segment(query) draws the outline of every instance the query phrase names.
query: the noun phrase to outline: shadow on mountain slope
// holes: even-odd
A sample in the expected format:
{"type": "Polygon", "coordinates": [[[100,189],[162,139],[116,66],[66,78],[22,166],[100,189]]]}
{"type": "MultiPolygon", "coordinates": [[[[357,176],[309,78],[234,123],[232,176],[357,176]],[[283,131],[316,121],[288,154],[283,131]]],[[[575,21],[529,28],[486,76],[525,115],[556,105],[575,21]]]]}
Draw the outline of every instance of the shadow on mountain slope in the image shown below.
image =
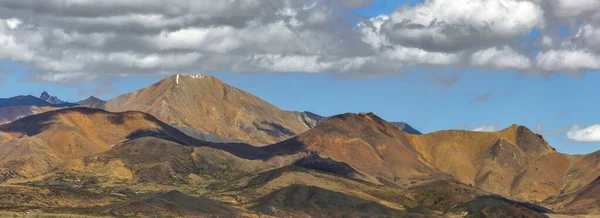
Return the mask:
{"type": "Polygon", "coordinates": [[[514,201],[502,197],[497,195],[483,195],[465,204],[461,205],[451,210],[462,210],[468,212],[467,218],[494,218],[517,217],[540,218],[547,217],[546,213],[554,213],[550,210],[534,204],[514,201]]]}
{"type": "Polygon", "coordinates": [[[313,186],[299,185],[290,185],[290,186],[280,189],[264,197],[257,200],[251,210],[270,215],[279,217],[298,216],[321,217],[359,217],[367,215],[370,217],[438,217],[430,215],[413,214],[395,209],[373,202],[354,197],[341,193],[313,186]]]}
{"type": "Polygon", "coordinates": [[[155,194],[150,197],[130,200],[122,203],[113,204],[103,207],[95,209],[89,209],[94,213],[99,214],[123,216],[156,216],[160,217],[164,216],[189,217],[242,217],[242,212],[238,209],[229,206],[225,203],[202,197],[191,196],[176,190],[163,193],[155,194]]]}

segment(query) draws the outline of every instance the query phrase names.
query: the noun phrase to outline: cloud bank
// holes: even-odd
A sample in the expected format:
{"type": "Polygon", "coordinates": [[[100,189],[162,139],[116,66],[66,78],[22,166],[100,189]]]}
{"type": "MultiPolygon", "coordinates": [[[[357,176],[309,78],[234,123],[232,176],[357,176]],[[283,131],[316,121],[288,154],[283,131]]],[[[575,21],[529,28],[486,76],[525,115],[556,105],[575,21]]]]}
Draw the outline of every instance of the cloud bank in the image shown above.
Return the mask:
{"type": "Polygon", "coordinates": [[[235,72],[281,72],[334,73],[343,75],[368,77],[400,73],[406,66],[445,66],[516,70],[536,74],[560,73],[571,74],[600,69],[600,3],[594,0],[427,0],[413,6],[403,6],[391,13],[361,20],[357,23],[348,22],[353,15],[347,10],[369,5],[371,0],[312,0],[224,0],[220,1],[204,0],[191,1],[181,0],[110,0],[102,1],[80,0],[0,0],[0,59],[19,62],[36,72],[34,79],[51,82],[67,82],[136,75],[160,75],[178,72],[195,73],[228,71],[235,72]],[[532,32],[537,32],[539,36],[531,38],[532,32]],[[570,30],[568,34],[563,33],[564,27],[570,30]]]}
{"type": "Polygon", "coordinates": [[[583,128],[579,125],[574,125],[567,133],[567,138],[573,141],[580,142],[600,142],[600,125],[594,125],[587,127],[583,128]]]}

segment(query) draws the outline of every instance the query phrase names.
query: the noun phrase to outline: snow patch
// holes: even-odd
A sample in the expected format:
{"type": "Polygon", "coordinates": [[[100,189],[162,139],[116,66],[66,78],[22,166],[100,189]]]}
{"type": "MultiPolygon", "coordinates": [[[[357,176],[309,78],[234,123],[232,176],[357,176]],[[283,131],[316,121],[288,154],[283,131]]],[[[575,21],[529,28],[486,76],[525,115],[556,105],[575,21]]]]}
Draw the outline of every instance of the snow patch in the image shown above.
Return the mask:
{"type": "Polygon", "coordinates": [[[206,76],[201,74],[198,74],[194,75],[186,75],[194,79],[202,79],[208,77],[206,76]]]}
{"type": "Polygon", "coordinates": [[[176,74],[176,80],[175,82],[178,87],[179,83],[180,76],[183,76],[188,77],[194,79],[201,79],[210,77],[205,75],[199,74],[194,75],[184,74],[176,74]]]}

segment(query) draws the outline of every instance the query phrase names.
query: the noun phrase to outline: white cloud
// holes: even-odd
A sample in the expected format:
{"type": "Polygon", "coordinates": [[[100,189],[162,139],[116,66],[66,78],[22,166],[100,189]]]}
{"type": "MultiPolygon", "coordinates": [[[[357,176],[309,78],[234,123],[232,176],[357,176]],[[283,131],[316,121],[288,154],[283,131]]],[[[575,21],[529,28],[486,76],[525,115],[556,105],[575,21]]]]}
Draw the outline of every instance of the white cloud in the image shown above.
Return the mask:
{"type": "Polygon", "coordinates": [[[355,1],[351,4],[329,4],[323,1],[261,1],[257,0],[193,1],[178,0],[174,2],[161,0],[139,1],[105,1],[53,0],[38,2],[25,0],[17,2],[0,0],[0,14],[18,18],[0,20],[0,59],[23,61],[38,71],[37,79],[54,82],[65,82],[96,77],[102,74],[109,76],[140,74],[161,74],[167,72],[198,72],[235,70],[241,72],[252,72],[258,69],[269,72],[277,71],[320,72],[347,72],[379,65],[360,66],[373,59],[374,52],[368,51],[368,45],[364,44],[354,29],[343,27],[345,20],[334,18],[332,6],[353,7],[369,3],[369,1],[355,1]],[[331,26],[341,27],[333,32],[331,26]]]}
{"type": "Polygon", "coordinates": [[[550,50],[539,53],[536,59],[536,63],[538,68],[542,70],[554,72],[561,71],[574,71],[587,70],[600,69],[600,60],[597,54],[590,51],[584,50],[550,50]]]}
{"type": "Polygon", "coordinates": [[[552,37],[548,36],[547,37],[546,35],[542,37],[542,45],[546,47],[552,47],[554,44],[554,39],[552,37]]]}
{"type": "Polygon", "coordinates": [[[8,27],[8,28],[12,30],[18,28],[22,23],[22,21],[16,18],[13,18],[5,20],[6,24],[8,27]]]}
{"type": "Polygon", "coordinates": [[[527,69],[531,66],[529,58],[516,52],[511,48],[507,46],[500,49],[494,47],[482,50],[476,52],[471,55],[471,65],[478,67],[491,67],[499,69],[527,69]]]}
{"type": "Polygon", "coordinates": [[[497,128],[497,124],[489,124],[491,125],[486,125],[474,128],[473,130],[472,128],[472,131],[479,132],[492,132],[496,131],[497,128]]]}
{"type": "Polygon", "coordinates": [[[427,0],[415,5],[405,5],[391,13],[360,21],[356,26],[348,25],[348,14],[338,11],[370,5],[372,0],[296,0],[276,1],[254,0],[196,0],[133,0],[127,1],[49,0],[45,1],[27,0],[0,0],[0,59],[18,61],[37,72],[36,79],[54,82],[65,82],[132,75],[162,75],[172,72],[195,73],[229,71],[242,72],[286,72],[333,73],[350,76],[369,77],[400,73],[405,66],[432,66],[475,67],[482,69],[514,69],[532,72],[564,72],[568,73],[600,69],[600,12],[597,0],[427,0]],[[553,32],[559,25],[572,24],[579,20],[584,24],[573,27],[576,33],[566,37],[553,32]],[[542,31],[542,37],[534,43],[523,43],[521,38],[535,29],[542,31]],[[533,56],[531,50],[541,48],[539,55],[533,56]]]}
{"type": "Polygon", "coordinates": [[[584,128],[583,129],[580,125],[576,125],[572,127],[571,127],[569,131],[567,133],[567,138],[573,141],[580,142],[600,142],[600,125],[594,125],[584,128]]]}
{"type": "Polygon", "coordinates": [[[426,47],[433,50],[459,50],[483,44],[496,43],[503,40],[511,40],[515,37],[529,33],[533,27],[544,27],[544,18],[542,9],[537,5],[529,1],[509,0],[428,0],[423,3],[413,7],[405,7],[391,14],[389,21],[384,24],[382,29],[392,41],[426,47]]]}

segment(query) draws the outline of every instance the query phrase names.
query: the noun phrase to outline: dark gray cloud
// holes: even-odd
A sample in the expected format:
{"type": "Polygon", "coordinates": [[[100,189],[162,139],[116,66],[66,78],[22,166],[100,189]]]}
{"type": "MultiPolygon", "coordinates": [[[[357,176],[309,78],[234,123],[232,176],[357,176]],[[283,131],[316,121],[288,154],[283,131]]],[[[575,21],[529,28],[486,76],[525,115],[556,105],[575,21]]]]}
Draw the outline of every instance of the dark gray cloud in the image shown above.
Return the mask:
{"type": "Polygon", "coordinates": [[[332,3],[340,7],[345,8],[349,8],[353,9],[358,8],[362,8],[368,6],[372,4],[372,0],[333,0],[332,3]]]}
{"type": "MultiPolygon", "coordinates": [[[[596,0],[582,0],[577,4],[564,0],[430,0],[414,6],[406,5],[389,14],[383,14],[374,18],[361,18],[350,13],[338,13],[343,9],[364,7],[373,3],[369,0],[225,0],[221,1],[205,0],[192,1],[182,0],[112,0],[102,1],[56,0],[39,1],[31,0],[0,0],[0,59],[23,63],[29,70],[37,72],[33,79],[54,82],[88,81],[134,75],[154,76],[175,73],[196,73],[226,71],[243,72],[284,72],[333,73],[341,77],[367,78],[376,76],[402,74],[401,70],[407,67],[434,66],[476,67],[482,69],[514,69],[534,74],[538,73],[557,72],[573,74],[600,68],[600,28],[598,4],[596,0]],[[540,30],[542,37],[534,43],[542,50],[534,57],[531,48],[519,41],[534,29],[540,30]],[[559,36],[557,25],[570,24],[576,31],[570,36],[559,36]],[[350,25],[347,21],[350,17],[363,19],[355,26],[350,25]],[[581,21],[581,27],[574,21],[581,21]]],[[[437,83],[450,87],[458,78],[441,76],[431,79],[437,83]]]]}

